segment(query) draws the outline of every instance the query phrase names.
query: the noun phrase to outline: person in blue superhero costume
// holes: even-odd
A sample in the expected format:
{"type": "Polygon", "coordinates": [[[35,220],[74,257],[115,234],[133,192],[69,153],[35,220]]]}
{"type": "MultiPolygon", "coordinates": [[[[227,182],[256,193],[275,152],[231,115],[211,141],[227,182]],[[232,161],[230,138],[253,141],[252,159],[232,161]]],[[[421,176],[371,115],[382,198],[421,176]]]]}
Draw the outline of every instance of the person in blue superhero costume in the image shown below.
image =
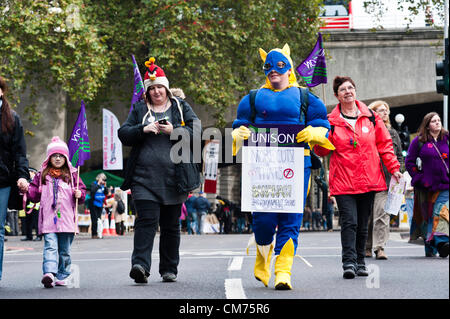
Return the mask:
{"type": "MultiPolygon", "coordinates": [[[[254,124],[281,124],[306,125],[304,129],[296,135],[297,142],[305,142],[304,175],[304,202],[305,204],[309,188],[311,167],[310,150],[315,144],[331,149],[335,149],[327,138],[330,125],[328,121],[326,108],[322,101],[313,94],[309,93],[309,105],[306,117],[306,123],[300,123],[300,114],[301,108],[299,84],[296,79],[290,54],[289,46],[287,44],[281,49],[276,48],[267,53],[263,49],[259,49],[260,56],[264,63],[263,67],[266,77],[266,82],[258,91],[255,98],[256,115],[254,119],[254,124]]],[[[271,256],[274,251],[276,256],[275,267],[275,289],[280,290],[292,289],[291,280],[291,270],[293,261],[298,244],[298,237],[303,215],[299,213],[281,213],[253,212],[253,229],[257,248],[254,272],[255,278],[262,281],[267,288],[271,276],[270,267],[271,256]],[[276,231],[275,245],[273,239],[276,231]]],[[[240,101],[237,111],[237,117],[233,124],[233,154],[235,155],[243,144],[243,140],[248,138],[251,132],[247,127],[251,122],[251,110],[249,94],[240,101]]]]}

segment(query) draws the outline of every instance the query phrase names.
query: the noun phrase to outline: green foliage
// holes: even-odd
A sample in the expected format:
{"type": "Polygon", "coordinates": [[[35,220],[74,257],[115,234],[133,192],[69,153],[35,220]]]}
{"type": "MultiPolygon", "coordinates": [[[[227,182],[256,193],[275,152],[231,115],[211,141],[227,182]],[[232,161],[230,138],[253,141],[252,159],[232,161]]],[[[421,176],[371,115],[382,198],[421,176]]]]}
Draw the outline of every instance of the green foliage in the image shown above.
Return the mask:
{"type": "MultiPolygon", "coordinates": [[[[135,55],[143,77],[145,70],[144,62],[153,56],[169,78],[171,87],[179,87],[198,104],[204,105],[211,109],[218,125],[225,125],[224,116],[226,109],[238,103],[241,97],[250,89],[265,83],[258,51],[259,46],[267,51],[276,47],[280,48],[286,43],[290,44],[292,57],[297,66],[314,46],[320,25],[319,14],[322,0],[280,0],[276,1],[210,0],[185,1],[175,0],[136,0],[132,1],[112,0],[107,1],[77,0],[39,1],[35,0],[11,1],[0,0],[0,27],[2,35],[0,39],[0,74],[8,78],[16,97],[20,91],[28,87],[33,88],[31,94],[38,94],[40,86],[47,89],[61,89],[74,101],[86,100],[88,108],[95,109],[118,97],[124,101],[124,107],[128,108],[132,92],[132,69],[131,54],[135,55]]],[[[27,111],[36,118],[39,106],[29,106],[27,111]]]]}
{"type": "MultiPolygon", "coordinates": [[[[0,74],[7,78],[13,93],[13,100],[19,102],[18,93],[27,88],[32,98],[38,96],[41,87],[52,91],[59,88],[68,93],[73,100],[90,100],[94,99],[111,66],[110,55],[103,40],[97,36],[97,29],[95,25],[84,23],[84,18],[80,12],[83,5],[82,1],[58,1],[61,12],[52,11],[51,6],[48,1],[40,1],[24,0],[22,1],[1,1],[0,28],[2,35],[0,39],[0,74]]],[[[36,124],[39,119],[38,105],[27,105],[26,110],[36,124]]]]}

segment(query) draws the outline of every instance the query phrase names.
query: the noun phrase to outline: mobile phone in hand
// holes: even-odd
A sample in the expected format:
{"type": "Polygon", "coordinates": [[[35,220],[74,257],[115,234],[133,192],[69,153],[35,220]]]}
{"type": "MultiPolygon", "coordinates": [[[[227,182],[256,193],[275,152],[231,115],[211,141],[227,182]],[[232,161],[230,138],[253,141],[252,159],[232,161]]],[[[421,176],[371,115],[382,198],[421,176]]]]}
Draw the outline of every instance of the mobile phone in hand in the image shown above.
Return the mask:
{"type": "Polygon", "coordinates": [[[158,123],[163,125],[167,125],[167,120],[166,119],[162,119],[157,121],[159,122],[158,123]]]}

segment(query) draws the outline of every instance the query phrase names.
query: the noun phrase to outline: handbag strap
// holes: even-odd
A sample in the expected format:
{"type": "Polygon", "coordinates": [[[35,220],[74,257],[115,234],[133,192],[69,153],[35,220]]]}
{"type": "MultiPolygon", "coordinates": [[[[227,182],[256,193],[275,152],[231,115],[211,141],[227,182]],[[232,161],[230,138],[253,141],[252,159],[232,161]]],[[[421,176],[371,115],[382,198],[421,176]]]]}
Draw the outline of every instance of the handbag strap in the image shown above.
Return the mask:
{"type": "Polygon", "coordinates": [[[445,160],[443,158],[441,153],[433,141],[432,144],[436,151],[438,152],[439,156],[445,167],[446,169],[448,175],[449,173],[449,168],[445,162],[445,160]]]}

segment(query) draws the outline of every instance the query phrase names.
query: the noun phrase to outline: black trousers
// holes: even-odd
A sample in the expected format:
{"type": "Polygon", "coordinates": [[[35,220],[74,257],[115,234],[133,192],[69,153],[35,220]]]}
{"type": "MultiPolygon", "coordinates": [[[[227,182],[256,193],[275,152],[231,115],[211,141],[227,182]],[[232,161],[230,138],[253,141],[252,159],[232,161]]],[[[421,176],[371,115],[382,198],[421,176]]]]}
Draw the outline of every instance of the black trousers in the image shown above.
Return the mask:
{"type": "Polygon", "coordinates": [[[103,208],[101,207],[97,207],[93,205],[92,206],[90,209],[91,225],[91,232],[92,236],[97,236],[98,234],[98,219],[102,217],[101,216],[103,208]]]}
{"type": "Polygon", "coordinates": [[[134,246],[132,256],[132,265],[139,264],[145,269],[147,277],[150,273],[151,263],[151,257],[154,239],[159,225],[160,229],[159,256],[160,255],[159,273],[162,275],[167,272],[177,274],[177,269],[179,262],[180,231],[179,222],[182,204],[170,205],[163,205],[153,201],[145,200],[135,200],[136,214],[136,218],[134,228],[134,246]]]}
{"type": "Polygon", "coordinates": [[[368,219],[373,207],[374,196],[374,192],[360,194],[340,195],[335,196],[339,210],[341,229],[342,261],[344,269],[350,266],[356,266],[357,264],[364,265],[365,247],[368,231],[368,219]]]}

